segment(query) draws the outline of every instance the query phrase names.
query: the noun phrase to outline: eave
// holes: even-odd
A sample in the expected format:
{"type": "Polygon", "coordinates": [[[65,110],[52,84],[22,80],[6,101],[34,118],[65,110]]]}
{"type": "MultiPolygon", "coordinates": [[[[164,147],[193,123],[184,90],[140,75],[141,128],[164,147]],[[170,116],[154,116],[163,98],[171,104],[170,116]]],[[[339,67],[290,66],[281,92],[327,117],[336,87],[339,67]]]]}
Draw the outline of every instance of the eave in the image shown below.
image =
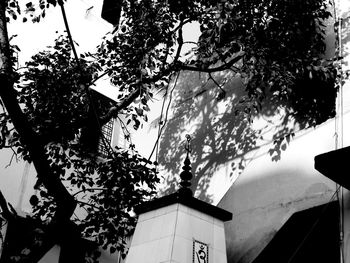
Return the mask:
{"type": "Polygon", "coordinates": [[[346,147],[336,150],[332,151],[315,156],[315,161],[314,166],[316,170],[317,170],[325,176],[329,178],[335,182],[349,190],[350,190],[350,177],[348,174],[348,162],[350,162],[350,147],[346,147]]]}
{"type": "Polygon", "coordinates": [[[108,22],[115,26],[117,26],[119,23],[120,16],[121,10],[121,1],[119,0],[104,0],[103,4],[102,9],[101,17],[108,22]]]}

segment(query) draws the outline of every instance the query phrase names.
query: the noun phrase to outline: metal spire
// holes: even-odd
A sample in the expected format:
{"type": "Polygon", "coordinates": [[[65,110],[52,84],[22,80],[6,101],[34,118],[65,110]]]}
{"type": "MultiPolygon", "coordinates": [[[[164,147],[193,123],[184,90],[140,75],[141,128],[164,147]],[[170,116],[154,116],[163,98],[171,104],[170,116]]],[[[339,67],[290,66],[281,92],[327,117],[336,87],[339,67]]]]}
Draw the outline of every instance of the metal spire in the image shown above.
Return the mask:
{"type": "Polygon", "coordinates": [[[184,166],[182,167],[183,171],[180,174],[181,181],[180,184],[181,188],[179,189],[179,193],[188,195],[192,196],[193,195],[192,191],[189,187],[191,186],[191,180],[193,176],[191,172],[191,163],[189,158],[189,154],[190,154],[192,150],[191,143],[191,139],[190,135],[187,134],[186,137],[186,142],[185,149],[187,152],[186,157],[184,162],[184,166]]]}

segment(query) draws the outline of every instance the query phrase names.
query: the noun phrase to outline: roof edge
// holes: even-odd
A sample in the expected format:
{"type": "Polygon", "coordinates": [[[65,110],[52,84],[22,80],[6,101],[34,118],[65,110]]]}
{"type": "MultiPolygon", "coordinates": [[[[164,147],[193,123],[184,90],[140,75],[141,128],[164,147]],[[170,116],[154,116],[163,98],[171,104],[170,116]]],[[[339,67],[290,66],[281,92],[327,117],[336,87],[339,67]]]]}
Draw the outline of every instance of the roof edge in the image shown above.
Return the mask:
{"type": "Polygon", "coordinates": [[[159,198],[151,201],[145,202],[135,208],[135,212],[139,215],[148,212],[161,208],[174,204],[178,203],[186,206],[208,215],[209,215],[222,221],[228,221],[232,220],[232,213],[216,206],[207,203],[191,196],[183,195],[177,191],[176,193],[159,198]]]}

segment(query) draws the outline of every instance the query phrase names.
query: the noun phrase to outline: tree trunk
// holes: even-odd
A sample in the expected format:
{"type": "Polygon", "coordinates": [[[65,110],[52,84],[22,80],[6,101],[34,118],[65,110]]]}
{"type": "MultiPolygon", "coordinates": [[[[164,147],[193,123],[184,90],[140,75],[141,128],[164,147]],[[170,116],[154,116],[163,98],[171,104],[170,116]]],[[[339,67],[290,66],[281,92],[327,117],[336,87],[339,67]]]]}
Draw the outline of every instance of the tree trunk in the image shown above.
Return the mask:
{"type": "Polygon", "coordinates": [[[20,136],[22,142],[27,148],[37,173],[38,180],[40,180],[47,189],[50,195],[54,197],[57,204],[57,217],[66,220],[70,218],[73,213],[76,206],[76,202],[62,183],[58,175],[54,174],[51,170],[49,162],[45,153],[45,145],[41,142],[40,138],[32,129],[29,123],[21,109],[17,100],[16,93],[13,87],[13,74],[7,29],[6,20],[6,11],[7,1],[0,1],[0,81],[1,85],[0,90],[0,97],[13,123],[16,130],[20,136]]]}

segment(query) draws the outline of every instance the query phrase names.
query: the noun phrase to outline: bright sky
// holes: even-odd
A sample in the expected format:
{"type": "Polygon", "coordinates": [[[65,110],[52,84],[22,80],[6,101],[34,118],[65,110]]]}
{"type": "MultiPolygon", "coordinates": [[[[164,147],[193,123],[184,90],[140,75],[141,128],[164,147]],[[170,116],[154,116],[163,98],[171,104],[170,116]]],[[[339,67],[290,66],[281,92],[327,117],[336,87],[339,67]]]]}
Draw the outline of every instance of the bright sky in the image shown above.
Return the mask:
{"type": "MultiPolygon", "coordinates": [[[[89,51],[94,51],[96,47],[100,42],[102,37],[107,33],[113,30],[113,26],[101,18],[102,0],[75,0],[66,2],[65,7],[67,18],[73,39],[80,45],[76,47],[78,54],[89,51]]],[[[46,17],[38,23],[33,23],[29,21],[25,23],[20,19],[11,23],[8,29],[10,35],[17,35],[13,42],[18,45],[22,52],[18,53],[20,65],[29,60],[31,56],[53,44],[56,37],[56,30],[60,34],[64,33],[65,27],[60,7],[50,7],[47,11],[46,17]]],[[[108,81],[101,81],[95,88],[102,93],[110,97],[116,96],[116,89],[111,88],[108,81]]]]}
{"type": "MultiPolygon", "coordinates": [[[[66,1],[65,8],[70,28],[74,40],[79,43],[78,52],[82,52],[94,49],[97,45],[104,34],[113,29],[112,25],[102,19],[100,16],[102,5],[102,1],[90,0],[77,0],[73,1],[66,1]],[[90,7],[91,9],[87,12],[90,7]]],[[[16,42],[21,48],[20,58],[21,62],[28,60],[30,56],[43,49],[48,45],[52,45],[55,38],[55,32],[63,33],[65,29],[60,7],[50,7],[47,11],[46,17],[39,23],[28,22],[24,23],[19,18],[16,22],[9,24],[9,35],[17,34],[16,42]]]]}
{"type": "MultiPolygon", "coordinates": [[[[75,41],[80,45],[76,47],[78,53],[89,51],[93,51],[100,42],[102,37],[107,33],[113,30],[113,26],[101,18],[102,0],[71,0],[66,2],[65,7],[71,33],[75,41]]],[[[56,36],[56,31],[63,33],[65,28],[60,7],[50,7],[47,11],[46,17],[38,23],[33,24],[30,20],[23,24],[22,19],[12,22],[9,26],[9,35],[17,35],[13,42],[19,46],[21,50],[19,57],[20,65],[29,60],[31,56],[53,44],[56,36]]],[[[107,77],[96,83],[95,89],[109,97],[117,97],[117,90],[110,86],[107,77]]],[[[198,26],[190,23],[184,31],[184,41],[197,41],[199,34],[198,26]]]]}

